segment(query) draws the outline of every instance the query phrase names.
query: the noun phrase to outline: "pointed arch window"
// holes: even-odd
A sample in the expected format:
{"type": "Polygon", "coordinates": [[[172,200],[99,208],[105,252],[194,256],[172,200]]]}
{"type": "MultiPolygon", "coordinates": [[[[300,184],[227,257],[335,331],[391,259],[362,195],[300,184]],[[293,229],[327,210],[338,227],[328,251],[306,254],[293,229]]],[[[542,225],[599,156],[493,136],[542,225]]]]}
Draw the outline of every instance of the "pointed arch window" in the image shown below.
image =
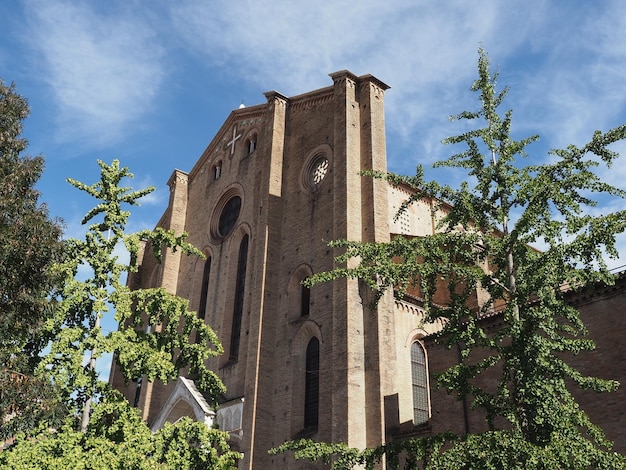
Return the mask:
{"type": "Polygon", "coordinates": [[[206,310],[208,298],[208,286],[210,277],[211,263],[211,257],[207,257],[207,258],[204,264],[202,281],[200,298],[200,302],[198,310],[198,317],[204,319],[205,319],[206,315],[206,310]]]}
{"type": "Polygon", "coordinates": [[[300,308],[301,317],[305,317],[309,315],[310,311],[310,287],[309,287],[301,283],[301,310],[300,308]]]}
{"type": "Polygon", "coordinates": [[[411,365],[412,387],[414,424],[417,425],[425,423],[429,420],[429,395],[427,371],[426,356],[423,345],[418,341],[414,341],[411,346],[411,365]]]}
{"type": "Polygon", "coordinates": [[[250,136],[250,137],[246,139],[245,145],[245,149],[246,153],[245,156],[249,156],[250,155],[256,150],[257,146],[257,137],[256,133],[250,136]]]}
{"type": "Polygon", "coordinates": [[[317,428],[318,424],[319,410],[319,340],[314,336],[309,342],[307,347],[306,354],[305,381],[304,428],[317,428]]]}
{"type": "Polygon", "coordinates": [[[238,361],[242,321],[245,286],[245,281],[247,265],[247,257],[249,236],[245,235],[242,240],[240,245],[238,258],[237,271],[237,275],[235,287],[235,294],[233,316],[231,334],[229,361],[238,361]]]}

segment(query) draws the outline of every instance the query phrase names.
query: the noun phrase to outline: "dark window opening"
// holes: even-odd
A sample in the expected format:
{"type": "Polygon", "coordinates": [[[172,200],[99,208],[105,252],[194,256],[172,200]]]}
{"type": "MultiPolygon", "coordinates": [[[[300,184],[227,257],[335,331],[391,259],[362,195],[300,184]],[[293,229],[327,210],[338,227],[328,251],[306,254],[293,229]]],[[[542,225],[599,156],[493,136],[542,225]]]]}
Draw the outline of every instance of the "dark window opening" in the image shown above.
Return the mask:
{"type": "Polygon", "coordinates": [[[310,311],[310,288],[304,285],[301,285],[301,317],[309,316],[310,311]]]}
{"type": "Polygon", "coordinates": [[[240,245],[237,269],[237,275],[235,287],[235,295],[231,335],[229,361],[238,361],[242,321],[245,286],[245,280],[247,265],[248,235],[245,235],[240,245]]]}
{"type": "Polygon", "coordinates": [[[257,138],[256,134],[246,140],[246,144],[247,156],[251,154],[256,150],[257,142],[257,138]]]}
{"type": "Polygon", "coordinates": [[[224,237],[230,234],[234,227],[239,215],[241,207],[241,198],[238,196],[234,196],[225,205],[220,215],[218,228],[218,232],[220,236],[224,237]]]}
{"type": "Polygon", "coordinates": [[[133,382],[136,382],[135,393],[134,399],[133,402],[133,407],[138,407],[141,394],[142,386],[142,377],[138,377],[137,379],[133,379],[133,382]]]}
{"type": "Polygon", "coordinates": [[[304,428],[317,428],[319,413],[319,340],[314,337],[309,341],[306,352],[305,383],[304,423],[304,428]]]}
{"type": "Polygon", "coordinates": [[[208,297],[208,285],[210,276],[211,264],[211,259],[209,256],[205,261],[204,265],[202,281],[200,300],[198,311],[198,317],[204,319],[205,319],[206,315],[206,309],[208,297]]]}
{"type": "MultiPolygon", "coordinates": [[[[202,281],[200,299],[200,303],[198,309],[198,318],[205,319],[206,315],[207,304],[208,298],[208,286],[210,277],[211,263],[211,259],[209,256],[205,261],[204,265],[202,281]]],[[[196,337],[195,342],[199,344],[200,339],[196,331],[196,337]]]]}

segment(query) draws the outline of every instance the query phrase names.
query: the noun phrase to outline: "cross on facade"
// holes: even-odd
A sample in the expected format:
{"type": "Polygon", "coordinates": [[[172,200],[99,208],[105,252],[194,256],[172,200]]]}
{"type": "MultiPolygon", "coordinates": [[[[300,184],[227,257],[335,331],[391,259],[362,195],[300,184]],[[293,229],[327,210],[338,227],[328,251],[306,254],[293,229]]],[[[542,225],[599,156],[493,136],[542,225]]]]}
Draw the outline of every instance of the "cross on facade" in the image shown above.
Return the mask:
{"type": "Polygon", "coordinates": [[[231,156],[234,154],[235,146],[235,142],[243,135],[241,134],[237,135],[236,132],[236,124],[233,129],[233,135],[232,140],[227,143],[226,145],[227,147],[231,146],[231,150],[230,154],[231,156]]]}

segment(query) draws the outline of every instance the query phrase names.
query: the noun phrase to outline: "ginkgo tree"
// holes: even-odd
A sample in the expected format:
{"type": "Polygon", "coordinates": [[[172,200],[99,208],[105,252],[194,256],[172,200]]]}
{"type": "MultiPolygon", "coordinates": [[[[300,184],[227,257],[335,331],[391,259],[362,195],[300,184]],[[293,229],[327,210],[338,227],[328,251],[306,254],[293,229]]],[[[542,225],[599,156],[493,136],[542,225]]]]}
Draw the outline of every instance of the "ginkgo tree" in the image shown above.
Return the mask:
{"type": "Polygon", "coordinates": [[[40,368],[49,372],[55,381],[64,387],[67,398],[72,400],[82,412],[81,429],[85,429],[88,423],[90,403],[94,396],[101,392],[102,383],[98,380],[95,361],[104,353],[113,353],[127,379],[145,376],[149,382],[158,379],[166,382],[175,379],[185,367],[201,389],[215,397],[225,389],[215,373],[206,368],[204,362],[209,357],[221,354],[223,350],[215,332],[189,308],[187,300],[169,293],[163,288],[132,290],[123,283],[122,274],[137,271],[137,255],[141,243],[149,243],[156,257],[160,260],[163,249],[180,250],[185,253],[202,256],[200,252],[185,241],[186,235],[158,228],[126,235],[125,230],[130,212],[124,209],[124,205],[136,205],[138,200],[155,189],[134,190],[121,186],[123,179],[132,176],[127,168],[121,167],[116,159],[110,166],[100,160],[101,180],[92,186],[68,178],[69,183],[97,199],[98,203],[82,220],[82,224],[90,224],[84,240],[74,239],[67,240],[65,261],[56,267],[67,277],[58,295],[60,301],[54,318],[48,322],[48,328],[56,333],[49,352],[40,368]],[[113,313],[116,321],[120,326],[117,331],[104,332],[101,327],[102,316],[113,313]],[[129,255],[128,263],[121,260],[117,253],[120,246],[124,247],[129,255]],[[79,270],[88,273],[84,279],[79,276],[79,270]],[[193,331],[197,342],[189,341],[193,331]],[[85,366],[84,357],[88,355],[90,359],[85,366]],[[162,328],[147,328],[158,325],[162,328]]]}
{"type": "Polygon", "coordinates": [[[223,349],[215,332],[188,307],[188,301],[161,288],[131,290],[124,282],[124,275],[137,271],[140,246],[147,243],[159,261],[165,250],[180,251],[189,255],[203,256],[198,250],[185,241],[186,235],[160,228],[127,234],[126,229],[130,212],[124,207],[138,204],[138,200],[155,189],[134,190],[121,184],[133,175],[115,159],[110,165],[98,160],[101,171],[100,181],[90,185],[71,179],[67,182],[98,200],[96,206],[86,214],[82,221],[88,228],[84,239],[70,239],[65,242],[65,258],[54,267],[63,281],[55,295],[57,306],[53,317],[47,320],[44,327],[52,341],[38,368],[38,376],[56,385],[62,400],[69,410],[69,417],[62,429],[50,430],[48,423],[42,422],[35,440],[21,435],[10,451],[0,453],[0,463],[19,466],[19,462],[33,461],[52,468],[70,468],[79,462],[89,468],[234,468],[239,454],[230,451],[227,444],[228,434],[187,420],[166,427],[153,435],[134,409],[119,394],[109,389],[108,383],[99,380],[95,361],[104,354],[112,354],[126,380],[142,377],[148,381],[160,380],[166,383],[184,373],[194,379],[199,388],[215,399],[226,390],[219,378],[205,366],[205,359],[221,354],[223,349]],[[119,327],[114,331],[103,331],[102,322],[104,315],[113,316],[119,327]],[[119,256],[125,250],[128,258],[119,256]]]}
{"type": "Polygon", "coordinates": [[[484,411],[488,432],[458,436],[450,433],[392,442],[375,449],[357,450],[338,444],[327,445],[305,441],[287,443],[272,452],[296,451],[296,457],[333,462],[333,468],[372,467],[385,456],[389,468],[397,468],[403,460],[407,468],[452,469],[532,468],[537,469],[626,468],[626,458],[611,451],[612,445],[574,399],[569,387],[575,386],[607,393],[619,387],[617,382],[584,375],[567,361],[569,357],[595,348],[576,309],[567,303],[567,292],[598,283],[614,283],[603,256],[617,257],[616,237],[626,229],[626,209],[597,215],[591,211],[598,196],[624,199],[626,192],[605,182],[597,172],[599,165],[610,167],[619,156],[610,146],[626,137],[626,124],[606,132],[596,131],[588,144],[550,151],[548,159],[530,159],[528,152],[537,135],[517,141],[512,136],[512,111],[498,112],[509,89],[497,90],[497,75],[490,71],[488,55],[481,48],[478,63],[478,76],[471,89],[479,95],[480,109],[461,113],[451,119],[467,121],[470,129],[443,142],[463,149],[435,166],[462,169],[469,175],[458,188],[424,180],[422,167],[414,177],[369,172],[367,176],[387,179],[391,184],[407,184],[417,189],[401,211],[422,198],[432,198],[452,205],[433,236],[411,238],[397,237],[388,243],[358,243],[344,240],[331,243],[345,250],[337,260],[340,266],[354,258],[359,266],[317,274],[308,281],[314,283],[345,277],[364,279],[379,297],[392,288],[401,294],[409,287],[420,286],[428,321],[445,320],[439,341],[461,349],[461,361],[436,377],[438,385],[484,411]],[[503,326],[494,332],[487,329],[482,319],[495,313],[503,316],[503,326]],[[469,299],[480,288],[488,299],[477,308],[469,299]],[[444,289],[450,301],[444,306],[433,302],[438,289],[444,289]]]}

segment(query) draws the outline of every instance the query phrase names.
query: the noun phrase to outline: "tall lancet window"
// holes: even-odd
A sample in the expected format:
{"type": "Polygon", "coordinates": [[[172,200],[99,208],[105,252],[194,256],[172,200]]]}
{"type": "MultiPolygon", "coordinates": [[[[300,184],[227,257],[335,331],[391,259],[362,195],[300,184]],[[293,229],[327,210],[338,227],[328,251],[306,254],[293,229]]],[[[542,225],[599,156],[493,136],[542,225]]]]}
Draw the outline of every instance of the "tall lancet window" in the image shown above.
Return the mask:
{"type": "Polygon", "coordinates": [[[426,423],[429,419],[429,396],[427,370],[425,349],[419,341],[414,341],[411,346],[411,365],[413,400],[414,422],[415,425],[426,423]]]}
{"type": "Polygon", "coordinates": [[[235,287],[235,295],[231,335],[229,360],[234,361],[238,360],[241,331],[243,310],[247,262],[248,242],[249,238],[246,234],[242,240],[240,245],[237,268],[237,275],[235,287]]]}
{"type": "Polygon", "coordinates": [[[307,347],[306,354],[305,381],[304,428],[317,428],[318,424],[319,408],[319,340],[314,336],[309,342],[307,347]]]}
{"type": "Polygon", "coordinates": [[[204,319],[205,319],[206,315],[206,311],[208,298],[208,286],[210,277],[211,263],[211,257],[207,257],[204,265],[201,289],[200,298],[200,302],[198,310],[198,317],[204,319]]]}
{"type": "Polygon", "coordinates": [[[309,315],[310,311],[310,288],[301,283],[301,304],[300,309],[301,317],[305,317],[309,315]]]}

